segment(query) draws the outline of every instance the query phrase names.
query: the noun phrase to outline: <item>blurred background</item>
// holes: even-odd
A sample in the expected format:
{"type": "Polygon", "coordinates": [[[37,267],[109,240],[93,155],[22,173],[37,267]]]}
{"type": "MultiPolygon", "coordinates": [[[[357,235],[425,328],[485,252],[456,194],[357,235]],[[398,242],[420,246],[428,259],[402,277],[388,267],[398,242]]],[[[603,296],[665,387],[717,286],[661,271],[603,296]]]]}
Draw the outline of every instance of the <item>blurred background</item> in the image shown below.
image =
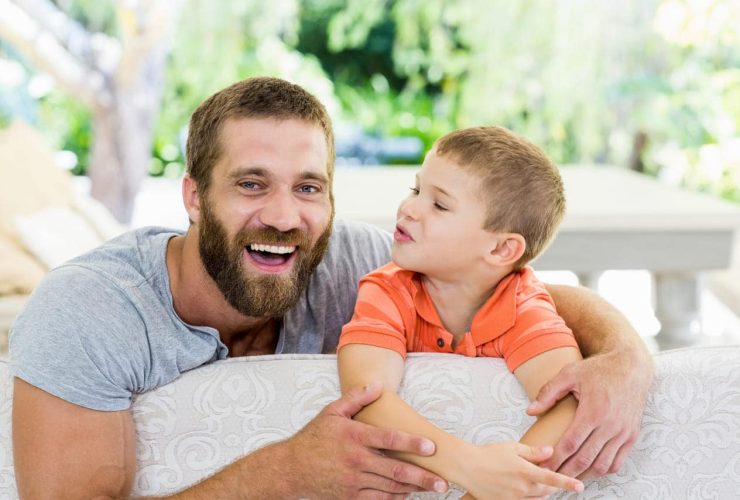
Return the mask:
{"type": "MultiPolygon", "coordinates": [[[[179,204],[177,182],[184,170],[184,139],[189,115],[204,98],[234,81],[254,75],[275,75],[305,86],[328,107],[336,128],[338,165],[419,164],[434,139],[455,128],[485,124],[500,124],[532,139],[558,164],[604,163],[638,171],[662,181],[740,204],[740,3],[736,0],[627,0],[620,2],[584,0],[457,0],[273,0],[267,4],[256,0],[0,0],[0,129],[21,119],[43,136],[55,165],[80,177],[75,181],[121,223],[136,226],[158,221],[157,213],[179,204]],[[156,178],[173,182],[152,183],[156,178]]],[[[658,330],[651,308],[650,276],[638,270],[602,275],[601,291],[629,315],[644,333],[658,330]]],[[[722,324],[704,328],[721,336],[739,329],[730,310],[708,295],[709,318],[722,324]]],[[[9,161],[0,163],[2,175],[19,166],[9,161]]],[[[561,274],[552,279],[572,281],[573,275],[561,274]]]]}

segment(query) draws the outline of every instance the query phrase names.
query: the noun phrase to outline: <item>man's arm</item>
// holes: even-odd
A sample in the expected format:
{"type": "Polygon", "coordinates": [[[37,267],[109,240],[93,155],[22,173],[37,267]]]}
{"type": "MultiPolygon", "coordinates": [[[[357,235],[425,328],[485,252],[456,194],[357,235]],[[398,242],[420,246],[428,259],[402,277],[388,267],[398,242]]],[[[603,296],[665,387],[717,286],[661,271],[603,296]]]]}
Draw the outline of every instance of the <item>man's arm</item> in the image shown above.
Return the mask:
{"type": "Polygon", "coordinates": [[[537,397],[528,410],[529,414],[538,415],[546,411],[562,398],[572,392],[579,402],[574,419],[556,446],[554,456],[541,464],[571,476],[587,478],[618,471],[638,435],[649,388],[654,374],[653,361],[643,342],[624,316],[596,293],[586,289],[559,285],[547,285],[547,290],[552,296],[558,312],[573,331],[585,360],[567,365],[541,389],[537,397]]]}
{"type": "MultiPolygon", "coordinates": [[[[398,432],[388,432],[350,419],[354,414],[379,396],[380,390],[355,391],[329,405],[294,437],[261,449],[235,462],[218,473],[189,489],[173,496],[180,499],[299,497],[330,498],[364,498],[369,497],[402,498],[421,487],[431,489],[440,478],[420,468],[376,453],[378,448],[410,453],[428,454],[434,452],[433,442],[398,432]]],[[[91,410],[67,402],[16,378],[14,384],[13,409],[13,445],[16,480],[21,498],[124,498],[130,495],[135,473],[135,433],[131,411],[107,412],[91,410]]]]}
{"type": "Polygon", "coordinates": [[[448,434],[425,419],[395,394],[403,376],[404,362],[401,356],[393,350],[362,344],[351,344],[340,348],[338,355],[338,365],[342,392],[373,383],[382,385],[384,390],[380,398],[357,414],[355,418],[378,427],[416,433],[427,437],[436,443],[435,455],[423,457],[406,454],[393,454],[400,458],[417,464],[467,488],[475,497],[486,498],[494,496],[541,496],[550,494],[561,488],[580,490],[583,485],[573,479],[536,466],[531,462],[541,461],[549,455],[548,451],[516,443],[499,443],[477,446],[448,434]]]}

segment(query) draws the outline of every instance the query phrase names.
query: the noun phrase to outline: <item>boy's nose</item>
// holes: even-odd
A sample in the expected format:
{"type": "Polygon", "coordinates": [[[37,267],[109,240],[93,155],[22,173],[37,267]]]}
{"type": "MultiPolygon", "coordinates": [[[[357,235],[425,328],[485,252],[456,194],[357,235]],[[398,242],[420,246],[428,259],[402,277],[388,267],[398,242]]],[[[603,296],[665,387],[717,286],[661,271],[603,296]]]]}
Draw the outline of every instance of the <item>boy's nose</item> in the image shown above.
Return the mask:
{"type": "Polygon", "coordinates": [[[417,217],[416,200],[410,196],[403,200],[399,207],[399,214],[401,218],[416,219],[417,217]]]}
{"type": "Polygon", "coordinates": [[[284,193],[278,192],[272,194],[261,209],[259,216],[259,220],[263,225],[272,227],[282,232],[288,231],[296,228],[300,226],[301,219],[299,206],[291,193],[284,193]]]}

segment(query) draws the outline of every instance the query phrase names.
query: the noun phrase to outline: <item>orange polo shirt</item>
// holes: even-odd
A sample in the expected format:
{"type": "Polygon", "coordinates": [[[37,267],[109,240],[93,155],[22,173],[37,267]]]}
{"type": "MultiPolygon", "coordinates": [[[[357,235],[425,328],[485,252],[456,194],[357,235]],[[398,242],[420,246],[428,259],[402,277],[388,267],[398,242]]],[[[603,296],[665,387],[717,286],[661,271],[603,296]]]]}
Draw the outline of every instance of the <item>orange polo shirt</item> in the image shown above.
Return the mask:
{"type": "Polygon", "coordinates": [[[360,281],[357,303],[352,320],[343,327],[338,348],[351,344],[367,344],[394,350],[405,358],[407,352],[442,352],[481,357],[503,357],[512,372],[523,363],[548,350],[563,347],[578,347],[572,332],[557,313],[552,299],[541,282],[537,280],[530,266],[508,275],[500,281],[494,293],[476,313],[469,330],[453,350],[452,345],[453,335],[444,328],[434,305],[418,273],[402,269],[392,262],[364,276],[360,281]]]}

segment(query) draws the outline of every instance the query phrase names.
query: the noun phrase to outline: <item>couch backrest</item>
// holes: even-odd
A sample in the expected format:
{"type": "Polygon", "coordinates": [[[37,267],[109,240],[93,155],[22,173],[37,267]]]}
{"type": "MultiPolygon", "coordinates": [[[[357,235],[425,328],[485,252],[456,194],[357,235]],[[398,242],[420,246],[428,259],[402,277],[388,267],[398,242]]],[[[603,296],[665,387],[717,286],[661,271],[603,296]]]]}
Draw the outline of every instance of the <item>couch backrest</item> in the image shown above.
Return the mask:
{"type": "MultiPolygon", "coordinates": [[[[189,372],[175,382],[136,398],[133,409],[137,435],[138,471],[134,486],[136,494],[162,494],[176,491],[207,476],[242,455],[271,442],[288,437],[310,420],[324,405],[339,396],[334,355],[284,355],[226,360],[189,372]]],[[[581,498],[736,498],[740,488],[740,346],[709,348],[691,348],[666,352],[656,355],[657,373],[637,443],[621,471],[590,482],[581,498]]],[[[445,429],[475,443],[517,439],[532,421],[524,412],[528,400],[501,360],[429,354],[409,356],[401,395],[419,411],[445,429]]],[[[6,363],[0,361],[0,498],[16,498],[10,444],[10,386],[6,363]]]]}

